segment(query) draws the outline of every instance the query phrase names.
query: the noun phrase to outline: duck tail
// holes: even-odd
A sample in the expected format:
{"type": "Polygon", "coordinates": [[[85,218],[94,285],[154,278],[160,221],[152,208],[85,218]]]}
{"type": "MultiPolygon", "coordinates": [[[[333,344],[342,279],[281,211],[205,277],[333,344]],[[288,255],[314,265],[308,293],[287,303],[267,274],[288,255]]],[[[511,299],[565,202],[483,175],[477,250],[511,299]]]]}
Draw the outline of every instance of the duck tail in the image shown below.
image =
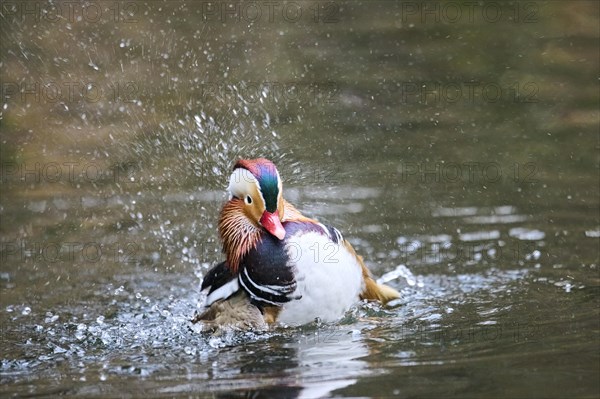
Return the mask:
{"type": "Polygon", "coordinates": [[[378,284],[372,277],[368,269],[364,263],[362,256],[357,255],[350,243],[345,240],[344,243],[345,247],[354,255],[361,266],[363,278],[365,285],[364,289],[360,295],[360,299],[374,300],[378,300],[384,305],[391,301],[400,297],[400,293],[396,290],[389,286],[384,284],[378,284]]]}
{"type": "Polygon", "coordinates": [[[365,290],[361,293],[360,298],[370,300],[376,300],[380,301],[384,305],[391,301],[400,297],[400,293],[396,290],[389,286],[384,284],[379,284],[374,281],[369,275],[365,280],[365,290]]]}

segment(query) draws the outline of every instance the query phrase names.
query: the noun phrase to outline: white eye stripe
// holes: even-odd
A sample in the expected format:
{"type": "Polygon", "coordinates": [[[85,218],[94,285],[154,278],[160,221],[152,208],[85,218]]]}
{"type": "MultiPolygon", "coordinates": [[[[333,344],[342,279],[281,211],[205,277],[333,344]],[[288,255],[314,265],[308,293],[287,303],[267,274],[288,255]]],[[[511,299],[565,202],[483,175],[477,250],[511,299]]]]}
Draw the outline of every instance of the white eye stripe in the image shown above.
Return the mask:
{"type": "Polygon", "coordinates": [[[231,176],[230,179],[230,184],[258,183],[256,179],[252,173],[246,169],[242,168],[238,168],[233,171],[231,176]]]}
{"type": "Polygon", "coordinates": [[[250,195],[255,189],[259,194],[264,204],[265,201],[261,191],[259,182],[258,181],[251,172],[243,168],[236,168],[230,177],[228,189],[229,195],[242,199],[247,203],[249,203],[246,197],[250,196],[251,202],[255,200],[250,195]]]}
{"type": "Polygon", "coordinates": [[[259,186],[258,182],[254,176],[247,170],[242,168],[238,168],[231,174],[229,183],[228,190],[231,194],[239,198],[243,197],[242,193],[248,192],[251,185],[259,186]]]}

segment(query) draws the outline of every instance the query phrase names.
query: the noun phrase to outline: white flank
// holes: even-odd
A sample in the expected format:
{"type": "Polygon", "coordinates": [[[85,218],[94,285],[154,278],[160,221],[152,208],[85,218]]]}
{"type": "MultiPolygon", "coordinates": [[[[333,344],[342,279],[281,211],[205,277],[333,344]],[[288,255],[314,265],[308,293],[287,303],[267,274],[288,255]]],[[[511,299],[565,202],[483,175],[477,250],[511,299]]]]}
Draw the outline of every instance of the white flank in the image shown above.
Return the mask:
{"type": "Polygon", "coordinates": [[[296,268],[297,289],[292,295],[302,295],[301,299],[292,301],[285,304],[278,318],[279,322],[290,325],[301,325],[314,321],[317,317],[326,322],[331,322],[338,319],[354,304],[359,300],[359,295],[364,285],[361,268],[355,257],[347,251],[345,247],[334,243],[324,235],[312,232],[305,233],[301,232],[287,240],[286,246],[290,261],[296,268]]]}

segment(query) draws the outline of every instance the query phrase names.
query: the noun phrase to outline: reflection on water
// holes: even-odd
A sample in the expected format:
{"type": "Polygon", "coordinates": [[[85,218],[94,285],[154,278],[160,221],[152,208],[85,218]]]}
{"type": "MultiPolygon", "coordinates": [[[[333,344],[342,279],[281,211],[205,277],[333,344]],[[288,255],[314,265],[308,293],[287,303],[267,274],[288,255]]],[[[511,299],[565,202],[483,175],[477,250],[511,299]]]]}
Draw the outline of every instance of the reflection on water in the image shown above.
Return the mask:
{"type": "Polygon", "coordinates": [[[104,15],[124,18],[36,19],[31,14],[45,9],[45,4],[4,3],[0,12],[2,93],[1,122],[0,274],[1,390],[3,396],[156,396],[321,397],[325,396],[404,397],[598,397],[598,318],[599,217],[597,143],[598,108],[597,76],[598,64],[598,2],[484,3],[503,14],[493,23],[482,17],[454,21],[422,15],[423,2],[298,2],[303,20],[293,23],[277,14],[273,20],[241,21],[212,8],[207,16],[204,2],[131,2],[104,15]],[[199,332],[189,321],[202,302],[198,284],[210,266],[222,258],[215,227],[229,171],[236,157],[268,156],[279,165],[286,198],[308,214],[338,227],[366,260],[375,277],[399,290],[403,296],[385,309],[373,303],[359,303],[338,323],[211,336],[199,332]],[[87,87],[66,97],[68,87],[87,87]]]}

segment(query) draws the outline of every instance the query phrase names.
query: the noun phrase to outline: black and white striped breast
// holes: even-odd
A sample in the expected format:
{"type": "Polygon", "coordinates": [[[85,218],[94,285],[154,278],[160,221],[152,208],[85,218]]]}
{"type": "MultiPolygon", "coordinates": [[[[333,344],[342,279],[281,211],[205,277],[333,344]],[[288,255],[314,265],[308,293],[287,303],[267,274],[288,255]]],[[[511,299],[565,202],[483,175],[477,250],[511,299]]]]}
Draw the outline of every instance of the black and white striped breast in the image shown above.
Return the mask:
{"type": "Polygon", "coordinates": [[[286,250],[285,241],[281,241],[265,233],[261,238],[256,247],[247,254],[242,261],[238,278],[241,285],[249,294],[252,300],[260,304],[280,306],[298,297],[292,295],[297,286],[293,268],[286,250]]]}

